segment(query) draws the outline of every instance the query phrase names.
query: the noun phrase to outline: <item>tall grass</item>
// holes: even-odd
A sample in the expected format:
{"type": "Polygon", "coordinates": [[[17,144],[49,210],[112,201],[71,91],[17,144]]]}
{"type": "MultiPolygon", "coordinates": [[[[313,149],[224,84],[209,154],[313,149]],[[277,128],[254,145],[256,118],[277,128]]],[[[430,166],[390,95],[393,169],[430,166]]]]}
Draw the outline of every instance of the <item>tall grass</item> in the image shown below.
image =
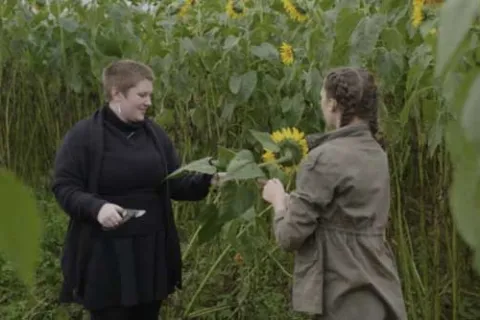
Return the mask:
{"type": "MultiPolygon", "coordinates": [[[[285,126],[297,126],[308,133],[323,130],[318,101],[322,75],[326,69],[337,64],[362,63],[376,72],[383,94],[383,129],[389,142],[389,156],[392,175],[391,227],[388,235],[395,252],[410,320],[475,319],[480,317],[478,294],[480,283],[471,270],[469,251],[457,235],[448,209],[446,195],[450,182],[450,165],[443,144],[442,121],[445,110],[431,76],[432,47],[435,39],[428,35],[424,38],[410,27],[406,4],[402,1],[352,3],[352,8],[337,6],[331,1],[322,2],[321,9],[313,2],[305,2],[309,19],[304,25],[290,20],[278,1],[262,0],[249,5],[245,18],[234,20],[225,15],[223,2],[197,1],[184,18],[167,14],[169,8],[161,2],[157,11],[146,13],[116,1],[92,2],[91,7],[75,2],[56,2],[50,6],[38,7],[38,14],[32,13],[31,6],[9,1],[0,4],[2,34],[0,46],[0,161],[38,189],[47,229],[42,261],[38,269],[38,282],[34,292],[26,292],[14,278],[7,264],[0,264],[0,318],[5,319],[81,319],[83,313],[77,308],[61,308],[55,301],[60,282],[59,259],[66,220],[47,191],[53,159],[59,141],[73,123],[100,107],[102,101],[99,80],[101,69],[109,60],[121,57],[139,59],[150,64],[157,74],[153,117],[169,131],[185,162],[216,153],[218,144],[234,148],[254,146],[246,131],[251,128],[268,131],[285,126]],[[280,64],[277,48],[284,40],[295,48],[296,63],[290,67],[280,64]],[[372,34],[364,35],[360,20],[370,23],[372,34]],[[238,91],[231,88],[241,78],[238,91]],[[254,70],[255,78],[245,76],[254,70]]],[[[292,256],[277,249],[271,237],[267,211],[261,218],[246,215],[243,222],[233,222],[215,242],[198,242],[198,223],[212,208],[201,204],[176,204],[175,209],[185,260],[185,289],[173,296],[163,310],[166,319],[305,319],[289,308],[292,256]]]]}

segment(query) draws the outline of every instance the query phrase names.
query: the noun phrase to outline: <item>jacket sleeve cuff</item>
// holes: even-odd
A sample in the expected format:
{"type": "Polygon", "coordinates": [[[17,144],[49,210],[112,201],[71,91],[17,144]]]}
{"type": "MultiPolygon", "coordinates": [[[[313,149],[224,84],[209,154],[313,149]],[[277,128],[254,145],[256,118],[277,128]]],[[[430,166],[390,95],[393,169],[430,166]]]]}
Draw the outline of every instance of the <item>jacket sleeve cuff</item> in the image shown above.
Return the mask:
{"type": "Polygon", "coordinates": [[[107,201],[99,199],[93,198],[95,199],[92,199],[88,208],[91,218],[95,221],[97,221],[97,218],[100,210],[104,204],[108,203],[107,201]]]}

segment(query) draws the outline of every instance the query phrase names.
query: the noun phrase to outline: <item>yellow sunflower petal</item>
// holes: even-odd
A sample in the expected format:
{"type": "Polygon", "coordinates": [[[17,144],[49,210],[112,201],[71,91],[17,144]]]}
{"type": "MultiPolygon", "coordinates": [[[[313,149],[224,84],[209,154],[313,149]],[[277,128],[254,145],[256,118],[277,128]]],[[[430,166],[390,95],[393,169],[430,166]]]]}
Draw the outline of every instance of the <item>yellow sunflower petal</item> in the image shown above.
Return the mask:
{"type": "Polygon", "coordinates": [[[280,48],[280,56],[282,63],[284,63],[286,65],[291,65],[294,61],[294,55],[292,46],[284,42],[283,42],[280,48]]]}
{"type": "Polygon", "coordinates": [[[274,153],[270,151],[266,151],[262,156],[264,162],[271,162],[275,160],[276,159],[274,153]]]}
{"type": "Polygon", "coordinates": [[[307,20],[307,16],[305,14],[298,10],[294,3],[290,0],[282,0],[284,8],[284,9],[290,17],[290,18],[299,22],[303,22],[307,20]]]}

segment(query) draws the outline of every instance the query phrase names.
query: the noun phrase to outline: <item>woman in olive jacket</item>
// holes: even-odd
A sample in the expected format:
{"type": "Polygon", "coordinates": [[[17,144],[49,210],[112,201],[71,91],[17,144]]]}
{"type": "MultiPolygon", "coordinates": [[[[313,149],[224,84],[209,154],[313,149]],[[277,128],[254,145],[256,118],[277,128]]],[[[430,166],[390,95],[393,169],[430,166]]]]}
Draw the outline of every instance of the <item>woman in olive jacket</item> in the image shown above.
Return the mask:
{"type": "Polygon", "coordinates": [[[283,249],[295,252],[294,276],[292,297],[294,310],[314,315],[314,319],[331,320],[407,320],[401,285],[392,253],[384,238],[389,216],[390,196],[390,181],[387,155],[376,139],[377,129],[377,88],[373,77],[367,70],[356,68],[340,68],[331,71],[326,77],[322,92],[322,109],[326,123],[332,130],[325,134],[307,136],[310,152],[299,169],[295,191],[288,196],[279,180],[270,180],[264,185],[263,198],[274,206],[274,228],[276,239],[283,249]]]}

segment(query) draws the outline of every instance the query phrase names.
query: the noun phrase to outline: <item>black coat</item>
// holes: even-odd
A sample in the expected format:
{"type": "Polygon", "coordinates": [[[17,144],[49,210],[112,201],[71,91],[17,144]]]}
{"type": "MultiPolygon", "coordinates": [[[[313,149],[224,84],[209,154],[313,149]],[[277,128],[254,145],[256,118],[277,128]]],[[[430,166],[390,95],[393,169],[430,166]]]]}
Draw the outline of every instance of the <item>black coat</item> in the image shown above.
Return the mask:
{"type": "MultiPolygon", "coordinates": [[[[60,302],[82,302],[85,272],[91,252],[94,239],[101,232],[101,227],[96,218],[99,210],[106,201],[96,196],[98,188],[98,178],[101,165],[103,148],[104,116],[102,112],[96,111],[92,116],[76,123],[66,135],[56,155],[52,190],[58,202],[64,211],[69,215],[70,219],[66,236],[61,264],[64,280],[60,297],[60,302]]],[[[169,284],[180,289],[182,285],[181,269],[182,263],[178,236],[172,211],[171,200],[183,200],[196,201],[204,199],[209,191],[211,175],[203,174],[197,174],[165,181],[165,187],[162,195],[164,199],[167,236],[167,259],[169,284]]],[[[145,125],[148,133],[154,142],[166,165],[166,172],[170,173],[176,170],[181,164],[171,141],[163,129],[157,124],[146,118],[145,125]]]]}

